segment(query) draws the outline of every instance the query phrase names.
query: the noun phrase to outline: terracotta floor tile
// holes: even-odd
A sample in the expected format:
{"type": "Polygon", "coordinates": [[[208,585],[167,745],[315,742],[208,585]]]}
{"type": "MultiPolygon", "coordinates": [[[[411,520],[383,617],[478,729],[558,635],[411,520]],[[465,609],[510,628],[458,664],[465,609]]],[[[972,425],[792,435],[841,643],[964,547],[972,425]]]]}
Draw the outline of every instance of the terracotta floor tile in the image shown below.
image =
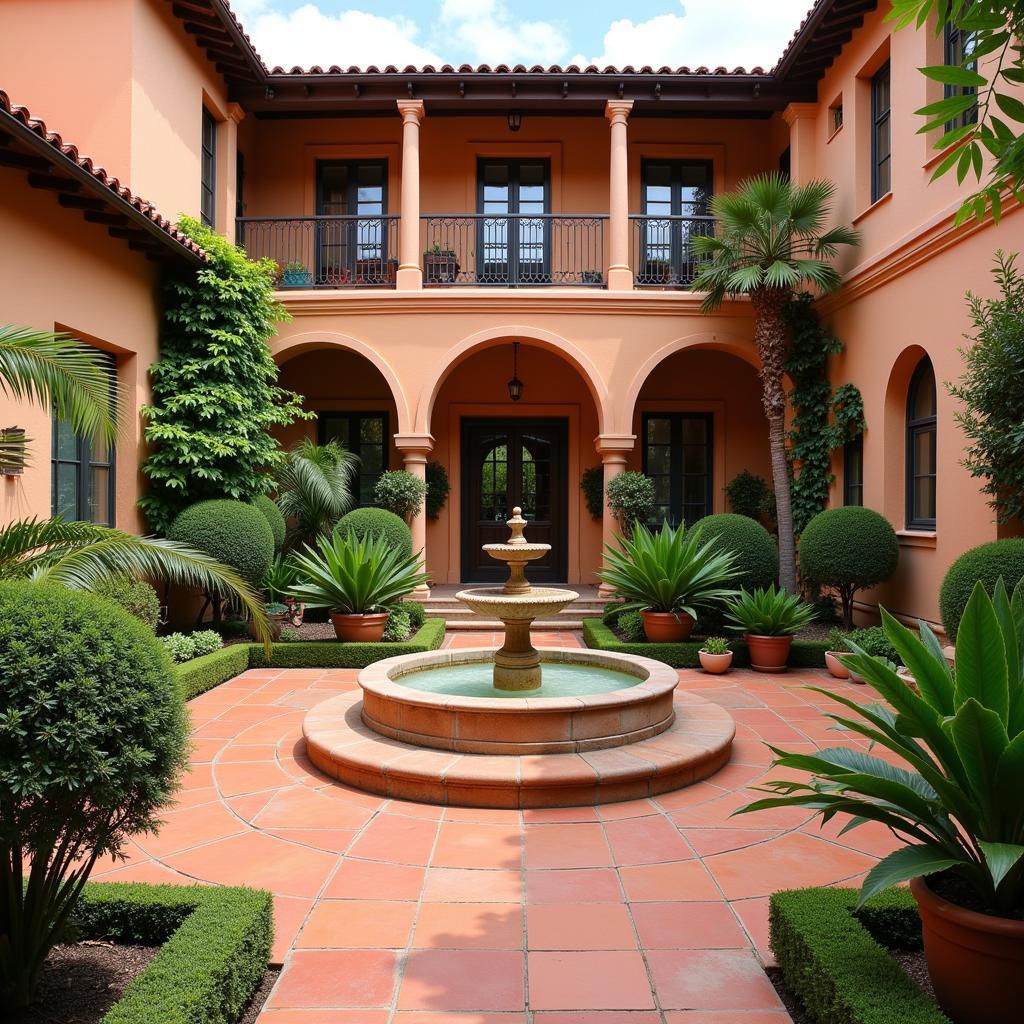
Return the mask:
{"type": "Polygon", "coordinates": [[[739,1015],[732,1011],[709,1011],[691,1010],[689,1011],[671,1011],[666,1013],[665,1018],[666,1024],[792,1024],[792,1019],[786,1010],[745,1012],[739,1015]]]}
{"type": "Polygon", "coordinates": [[[624,899],[618,879],[614,870],[610,868],[530,870],[526,872],[526,890],[527,902],[531,904],[560,903],[620,902],[624,899]]]}
{"type": "Polygon", "coordinates": [[[557,1011],[536,1013],[534,1017],[535,1024],[662,1024],[662,1016],[654,1011],[557,1011]]]}
{"type": "Polygon", "coordinates": [[[634,903],[631,908],[641,947],[646,949],[721,948],[748,948],[747,938],[727,903],[717,902],[696,902],[634,903]]]}
{"type": "Polygon", "coordinates": [[[512,1011],[521,1010],[525,1004],[523,952],[478,950],[418,949],[409,953],[398,997],[398,1008],[421,1010],[477,1010],[482,1011],[505,1010],[512,1011]]]}
{"type": "Polygon", "coordinates": [[[265,829],[268,833],[284,840],[332,853],[340,854],[345,852],[358,834],[357,830],[334,829],[265,829]]]}
{"type": "Polygon", "coordinates": [[[682,830],[684,836],[699,857],[706,857],[732,850],[754,845],[776,837],[781,834],[778,830],[731,828],[694,828],[682,830]]]}
{"type": "Polygon", "coordinates": [[[565,808],[531,808],[522,810],[523,822],[530,824],[544,824],[574,822],[592,822],[598,820],[598,809],[594,807],[569,807],[565,808]]]}
{"type": "Polygon", "coordinates": [[[690,901],[703,901],[720,899],[721,895],[703,864],[696,860],[684,862],[626,867],[619,870],[627,899],[632,902],[662,902],[675,900],[690,901]]]}
{"type": "Polygon", "coordinates": [[[289,786],[292,780],[273,760],[260,763],[218,763],[214,766],[215,782],[223,796],[235,796],[289,786]]]}
{"type": "Polygon", "coordinates": [[[394,1024],[526,1024],[526,1016],[524,1012],[512,1013],[462,1012],[438,1013],[427,1011],[399,1011],[394,1018],[394,1024]]]}
{"type": "Polygon", "coordinates": [[[426,865],[429,861],[439,826],[436,821],[382,813],[375,816],[354,842],[349,852],[353,856],[362,859],[417,865],[426,865]]]}
{"type": "Polygon", "coordinates": [[[165,815],[163,824],[157,833],[138,837],[138,845],[147,853],[160,858],[216,840],[248,831],[250,827],[219,802],[200,805],[193,808],[174,811],[165,815]]]}
{"type": "Polygon", "coordinates": [[[769,965],[774,963],[774,956],[770,949],[769,936],[769,897],[759,897],[743,900],[733,901],[730,906],[739,918],[751,941],[764,962],[769,965]]]}
{"type": "Polygon", "coordinates": [[[429,902],[521,902],[523,897],[523,872],[512,870],[486,870],[431,867],[427,871],[423,900],[429,902]]]}
{"type": "Polygon", "coordinates": [[[418,900],[423,885],[425,869],[421,867],[357,860],[346,857],[331,879],[324,894],[325,899],[418,900]]]}
{"type": "Polygon", "coordinates": [[[313,905],[313,900],[286,896],[275,896],[273,900],[274,906],[274,938],[270,961],[276,964],[283,964],[286,956],[294,944],[297,934],[313,905]]]}
{"type": "Polygon", "coordinates": [[[371,819],[373,811],[333,798],[327,793],[299,785],[289,787],[276,793],[252,819],[254,824],[263,829],[315,827],[355,830],[362,829],[371,819]]]}
{"type": "Polygon", "coordinates": [[[605,829],[615,862],[621,865],[644,864],[690,859],[693,855],[689,845],[670,821],[660,815],[605,822],[605,829]]]}
{"type": "Polygon", "coordinates": [[[530,1007],[536,1010],[578,1009],[617,1010],[649,1009],[655,1006],[643,959],[639,952],[588,951],[584,952],[530,952],[529,957],[529,979],[530,1007]]]}
{"type": "Polygon", "coordinates": [[[388,1024],[390,1013],[385,1010],[334,1010],[312,1009],[271,1009],[264,1009],[257,1020],[257,1024],[388,1024]]]}
{"type": "Polygon", "coordinates": [[[383,1007],[391,1003],[397,979],[397,959],[395,953],[383,951],[334,951],[300,950],[291,955],[267,1004],[268,1009],[329,1007],[338,1008],[383,1007]]]}
{"type": "Polygon", "coordinates": [[[525,825],[526,845],[526,865],[528,869],[600,867],[612,864],[612,858],[601,825],[588,823],[569,823],[554,825],[525,825]]]}
{"type": "Polygon", "coordinates": [[[648,952],[647,957],[661,1006],[666,1009],[762,1010],[780,1009],[782,1005],[770,981],[752,952],[727,950],[656,950],[648,952]]]}
{"type": "Polygon", "coordinates": [[[521,950],[523,946],[523,910],[519,905],[508,903],[424,903],[420,906],[412,941],[413,948],[458,949],[508,949],[521,950]]]}
{"type": "Polygon", "coordinates": [[[507,825],[444,821],[441,825],[436,848],[430,864],[441,867],[484,868],[520,868],[522,861],[522,842],[521,827],[516,823],[507,825]]]}
{"type": "Polygon", "coordinates": [[[614,903],[593,903],[587,904],[568,903],[529,906],[527,910],[527,948],[531,950],[630,950],[636,948],[637,943],[630,915],[625,905],[614,903]]]}
{"type": "Polygon", "coordinates": [[[318,902],[309,916],[296,941],[297,948],[342,949],[357,948],[404,949],[407,945],[416,912],[416,903],[402,902],[359,900],[323,900],[318,902]]]}
{"type": "Polygon", "coordinates": [[[639,800],[625,801],[617,803],[598,805],[596,809],[599,818],[604,821],[613,821],[625,818],[630,819],[659,813],[659,809],[653,800],[645,798],[639,800]]]}

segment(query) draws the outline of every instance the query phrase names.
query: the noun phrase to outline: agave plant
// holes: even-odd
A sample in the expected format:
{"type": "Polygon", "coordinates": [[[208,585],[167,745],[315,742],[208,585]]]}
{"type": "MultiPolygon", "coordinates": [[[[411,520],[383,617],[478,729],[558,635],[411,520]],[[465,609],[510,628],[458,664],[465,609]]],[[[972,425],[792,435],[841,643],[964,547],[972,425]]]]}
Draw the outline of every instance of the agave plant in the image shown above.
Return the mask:
{"type": "Polygon", "coordinates": [[[920,638],[883,610],[884,632],[913,674],[920,692],[915,692],[883,661],[859,649],[841,660],[871,683],[888,703],[861,706],[844,695],[815,687],[810,688],[842,707],[829,717],[838,725],[897,755],[905,768],[860,749],[833,747],[808,755],[772,748],[777,766],[811,773],[810,781],[776,780],[756,788],[774,795],[745,806],[737,814],[788,805],[814,809],[826,822],[838,814],[851,816],[844,833],[868,821],[879,821],[906,845],[881,860],[866,876],[859,896],[862,903],[881,889],[916,877],[951,872],[968,885],[984,908],[1004,917],[1024,914],[1024,684],[1024,589],[1018,584],[1011,601],[1000,579],[991,599],[979,581],[968,602],[957,638],[955,672],[950,669],[937,638],[925,623],[920,623],[920,638]]]}
{"type": "Polygon", "coordinates": [[[596,574],[599,579],[613,588],[625,601],[620,610],[641,610],[669,613],[682,613],[696,619],[698,608],[731,597],[737,592],[726,585],[739,573],[734,567],[736,553],[720,550],[716,538],[701,544],[702,532],[700,526],[687,530],[682,525],[675,529],[666,522],[656,534],[641,523],[636,523],[630,537],[619,537],[618,549],[606,546],[606,568],[596,574]]]}
{"type": "Polygon", "coordinates": [[[30,580],[60,584],[73,589],[91,591],[114,576],[165,581],[221,595],[236,601],[251,617],[257,639],[266,642],[271,633],[262,600],[234,570],[218,562],[206,554],[167,539],[135,536],[109,527],[83,522],[68,522],[57,517],[49,520],[31,519],[16,521],[0,529],[0,580],[30,580]]]}
{"type": "Polygon", "coordinates": [[[263,579],[262,588],[268,601],[276,603],[283,602],[285,598],[290,596],[293,587],[298,579],[298,573],[291,556],[277,554],[263,579]]]}
{"type": "Polygon", "coordinates": [[[352,534],[345,536],[336,529],[330,534],[321,535],[314,550],[293,554],[293,561],[300,581],[290,589],[292,596],[312,608],[326,608],[341,614],[366,614],[386,610],[429,579],[429,575],[420,571],[421,553],[409,555],[389,544],[385,536],[374,533],[361,538],[352,534]]]}
{"type": "Polygon", "coordinates": [[[727,618],[740,630],[754,636],[791,636],[812,622],[815,615],[813,607],[804,603],[798,594],[790,595],[772,585],[767,588],[758,588],[753,591],[741,590],[738,596],[727,602],[727,618]]]}
{"type": "Polygon", "coordinates": [[[290,548],[311,543],[322,534],[329,533],[354,503],[352,484],[359,461],[358,457],[335,442],[319,445],[306,437],[290,450],[285,464],[278,474],[278,506],[290,522],[287,543],[290,548]]]}

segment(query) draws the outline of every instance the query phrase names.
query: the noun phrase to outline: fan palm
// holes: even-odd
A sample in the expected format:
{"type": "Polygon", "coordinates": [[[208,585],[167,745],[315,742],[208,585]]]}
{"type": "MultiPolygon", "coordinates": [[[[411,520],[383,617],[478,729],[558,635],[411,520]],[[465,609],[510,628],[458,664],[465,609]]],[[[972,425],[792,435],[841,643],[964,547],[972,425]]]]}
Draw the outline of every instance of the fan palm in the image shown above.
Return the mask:
{"type": "Polygon", "coordinates": [[[218,562],[206,554],[166,539],[137,536],[104,526],[83,522],[66,522],[58,517],[49,520],[29,519],[13,522],[0,530],[0,580],[30,580],[60,584],[74,589],[90,591],[113,575],[162,580],[233,598],[250,614],[258,639],[266,643],[270,637],[270,628],[261,598],[234,570],[218,562]]]}
{"type": "Polygon", "coordinates": [[[830,182],[819,180],[797,185],[777,172],[744,180],[736,191],[713,198],[710,209],[717,222],[717,235],[691,239],[694,252],[706,261],[693,283],[693,289],[706,291],[705,311],[716,309],[727,295],[749,295],[755,314],[754,338],[761,364],[762,402],[768,424],[780,552],[780,583],[790,594],[796,591],[795,545],[785,433],[786,397],[782,374],[789,341],[784,316],[785,303],[799,290],[809,285],[824,293],[838,290],[842,279],[832,263],[842,245],[859,245],[859,233],[843,225],[824,230],[835,188],[830,182]]]}
{"type": "Polygon", "coordinates": [[[290,522],[287,544],[291,547],[312,543],[320,534],[329,534],[343,515],[354,505],[352,484],[359,458],[334,441],[319,445],[307,437],[289,450],[286,463],[278,475],[278,506],[290,522]]]}

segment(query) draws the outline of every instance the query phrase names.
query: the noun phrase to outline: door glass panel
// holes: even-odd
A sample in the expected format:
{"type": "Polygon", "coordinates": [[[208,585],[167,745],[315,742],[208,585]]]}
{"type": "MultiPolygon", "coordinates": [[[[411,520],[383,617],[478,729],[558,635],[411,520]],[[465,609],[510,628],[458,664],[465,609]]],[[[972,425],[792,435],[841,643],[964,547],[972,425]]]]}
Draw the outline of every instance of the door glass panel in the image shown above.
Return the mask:
{"type": "Polygon", "coordinates": [[[509,518],[508,507],[508,436],[503,435],[491,435],[483,440],[482,447],[480,498],[480,521],[503,522],[509,518]]]}
{"type": "Polygon", "coordinates": [[[60,421],[55,424],[56,434],[56,458],[60,460],[69,460],[74,461],[78,459],[78,438],[66,421],[60,421]]]}

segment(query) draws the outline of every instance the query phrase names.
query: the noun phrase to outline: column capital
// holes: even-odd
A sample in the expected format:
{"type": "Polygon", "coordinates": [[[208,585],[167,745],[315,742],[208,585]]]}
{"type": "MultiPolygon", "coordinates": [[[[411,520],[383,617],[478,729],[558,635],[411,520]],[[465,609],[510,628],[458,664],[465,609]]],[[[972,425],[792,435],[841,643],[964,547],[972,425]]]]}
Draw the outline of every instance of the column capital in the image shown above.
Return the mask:
{"type": "Polygon", "coordinates": [[[813,119],[817,117],[819,108],[817,103],[801,102],[792,102],[783,111],[782,116],[786,123],[792,127],[798,120],[805,119],[813,119]]]}
{"type": "Polygon", "coordinates": [[[423,100],[399,99],[396,103],[404,124],[414,123],[418,126],[425,115],[425,108],[423,100]]]}
{"type": "Polygon", "coordinates": [[[602,457],[602,461],[613,461],[616,457],[623,458],[634,450],[636,434],[600,434],[594,440],[595,449],[602,457]]]}
{"type": "Polygon", "coordinates": [[[617,100],[608,100],[606,103],[605,115],[612,124],[626,124],[634,104],[634,100],[617,100]]]}
{"type": "Polygon", "coordinates": [[[434,437],[430,434],[399,434],[395,433],[394,440],[396,447],[404,456],[417,454],[428,455],[434,449],[434,437]]]}

